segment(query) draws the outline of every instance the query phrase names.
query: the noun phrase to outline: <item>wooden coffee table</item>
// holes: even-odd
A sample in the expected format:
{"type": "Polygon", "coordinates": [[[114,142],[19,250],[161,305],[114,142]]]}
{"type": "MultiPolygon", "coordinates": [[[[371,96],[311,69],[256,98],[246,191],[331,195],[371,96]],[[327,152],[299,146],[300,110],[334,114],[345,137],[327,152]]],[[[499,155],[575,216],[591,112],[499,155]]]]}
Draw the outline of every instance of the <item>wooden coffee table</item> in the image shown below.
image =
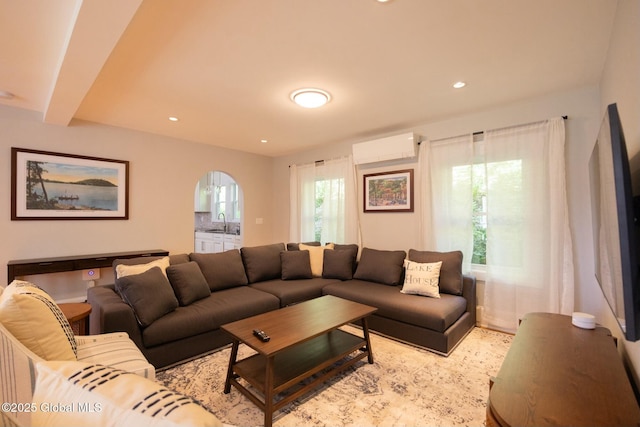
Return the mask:
{"type": "Polygon", "coordinates": [[[224,325],[222,329],[234,337],[224,391],[228,395],[233,385],[265,413],[265,426],[271,426],[274,412],[363,358],[367,357],[370,364],[373,360],[366,317],[375,312],[377,308],[350,301],[333,296],[325,296],[315,299],[224,325]],[[337,329],[341,326],[361,319],[363,338],[337,329]],[[258,352],[247,358],[237,361],[239,343],[243,343],[258,352]],[[269,342],[263,342],[252,334],[254,329],[260,329],[270,336],[269,342]],[[240,377],[264,395],[264,399],[239,382],[240,377]],[[299,386],[275,403],[276,394],[299,386]],[[306,385],[300,385],[302,381],[318,373],[320,374],[306,385]],[[359,352],[350,358],[346,357],[355,352],[359,352]],[[344,358],[344,363],[335,364],[344,358]]]}

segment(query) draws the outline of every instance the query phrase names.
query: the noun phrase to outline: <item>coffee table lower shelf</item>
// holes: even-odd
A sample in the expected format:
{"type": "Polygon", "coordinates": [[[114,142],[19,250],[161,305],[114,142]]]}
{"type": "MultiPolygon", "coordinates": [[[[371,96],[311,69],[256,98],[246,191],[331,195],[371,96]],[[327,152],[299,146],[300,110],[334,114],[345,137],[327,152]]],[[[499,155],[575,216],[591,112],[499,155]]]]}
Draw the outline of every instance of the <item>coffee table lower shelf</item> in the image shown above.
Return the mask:
{"type": "MultiPolygon", "coordinates": [[[[228,394],[231,384],[262,410],[266,412],[274,412],[343,370],[351,366],[365,357],[369,357],[369,363],[374,363],[365,339],[341,330],[336,329],[305,342],[301,343],[283,351],[270,358],[260,354],[256,354],[232,364],[229,370],[233,372],[229,379],[224,391],[228,394]],[[276,402],[272,399],[278,394],[300,384],[304,380],[321,372],[319,376],[276,402]],[[237,378],[242,378],[264,395],[264,400],[239,382],[237,378]],[[360,351],[351,358],[345,359],[351,354],[360,351]],[[344,363],[336,363],[344,359],[344,363]],[[271,373],[272,378],[266,378],[271,373]]],[[[233,351],[237,351],[238,342],[234,340],[233,351]]]]}

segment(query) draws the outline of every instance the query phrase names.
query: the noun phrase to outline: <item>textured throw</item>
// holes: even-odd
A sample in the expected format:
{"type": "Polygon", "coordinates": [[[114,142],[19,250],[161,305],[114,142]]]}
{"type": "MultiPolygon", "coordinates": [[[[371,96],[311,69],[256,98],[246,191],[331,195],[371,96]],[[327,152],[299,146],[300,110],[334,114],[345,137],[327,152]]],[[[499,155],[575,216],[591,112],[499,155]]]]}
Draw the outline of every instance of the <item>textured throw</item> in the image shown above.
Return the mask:
{"type": "MultiPolygon", "coordinates": [[[[484,426],[490,377],[496,375],[513,337],[507,334],[475,327],[448,358],[374,334],[370,335],[375,362],[372,366],[364,359],[318,388],[274,414],[274,427],[291,426],[484,426]]],[[[222,393],[230,351],[228,347],[215,353],[158,373],[157,380],[165,386],[199,401],[225,423],[238,426],[263,426],[264,414],[234,387],[229,395],[222,393]]],[[[240,346],[239,357],[245,357],[253,353],[245,346],[240,346]]],[[[356,334],[362,334],[359,329],[348,326],[342,328],[356,334]]]]}

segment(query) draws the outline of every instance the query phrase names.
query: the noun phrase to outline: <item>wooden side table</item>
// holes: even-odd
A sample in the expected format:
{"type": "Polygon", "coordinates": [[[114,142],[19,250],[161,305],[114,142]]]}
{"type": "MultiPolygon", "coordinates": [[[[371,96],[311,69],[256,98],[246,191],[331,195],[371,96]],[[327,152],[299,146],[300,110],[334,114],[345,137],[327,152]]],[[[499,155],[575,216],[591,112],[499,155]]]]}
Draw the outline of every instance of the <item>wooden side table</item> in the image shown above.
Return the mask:
{"type": "Polygon", "coordinates": [[[86,335],[89,330],[89,316],[92,308],[90,304],[86,303],[61,303],[59,306],[61,310],[71,325],[73,330],[76,335],[86,335]]]}

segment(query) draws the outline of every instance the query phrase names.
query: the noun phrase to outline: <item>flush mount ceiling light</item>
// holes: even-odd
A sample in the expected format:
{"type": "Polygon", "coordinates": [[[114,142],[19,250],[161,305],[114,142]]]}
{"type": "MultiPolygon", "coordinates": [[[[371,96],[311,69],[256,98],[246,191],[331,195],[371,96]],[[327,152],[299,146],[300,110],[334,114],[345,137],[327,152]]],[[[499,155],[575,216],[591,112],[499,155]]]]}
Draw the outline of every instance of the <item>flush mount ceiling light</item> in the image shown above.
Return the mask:
{"type": "Polygon", "coordinates": [[[294,91],[290,96],[291,100],[300,106],[307,108],[316,108],[320,107],[324,105],[332,99],[329,93],[323,90],[312,88],[305,88],[294,91]]]}
{"type": "Polygon", "coordinates": [[[180,121],[179,120],[179,118],[174,116],[170,116],[169,118],[168,116],[168,120],[174,122],[180,121]]]}
{"type": "Polygon", "coordinates": [[[466,83],[462,81],[459,81],[453,84],[453,88],[460,89],[466,86],[466,83]]]}

